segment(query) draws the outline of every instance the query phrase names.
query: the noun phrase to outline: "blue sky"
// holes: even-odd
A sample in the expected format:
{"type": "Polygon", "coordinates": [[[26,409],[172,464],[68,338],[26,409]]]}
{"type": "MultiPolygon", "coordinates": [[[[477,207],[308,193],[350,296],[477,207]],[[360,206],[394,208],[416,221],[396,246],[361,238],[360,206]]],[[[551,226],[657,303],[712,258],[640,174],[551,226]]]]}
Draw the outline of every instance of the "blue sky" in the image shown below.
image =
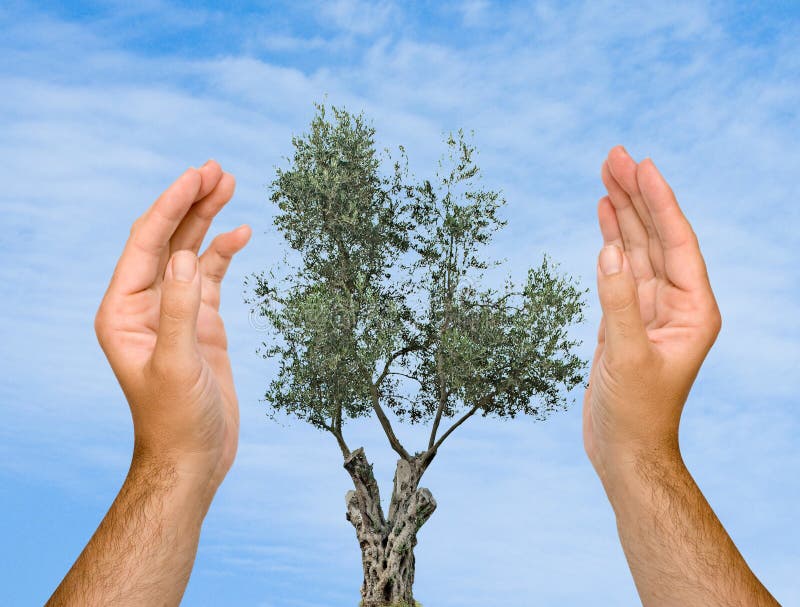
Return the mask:
{"type": "MultiPolygon", "coordinates": [[[[91,535],[125,477],[132,441],[128,409],[94,338],[92,319],[132,220],[184,169],[213,157],[238,178],[237,196],[216,222],[218,232],[246,222],[254,226],[254,240],[235,262],[224,287],[223,306],[242,411],[240,454],[207,519],[184,605],[349,606],[357,604],[361,562],[353,530],[343,516],[348,479],[333,439],[294,421],[270,422],[260,399],[276,367],[254,353],[263,336],[250,325],[241,290],[244,277],[277,261],[283,246],[272,226],[266,186],[313,114],[313,102],[324,98],[372,118],[381,146],[406,145],[416,174],[428,174],[441,151],[442,133],[461,127],[474,130],[486,182],[506,193],[508,227],[496,237],[493,252],[517,278],[548,253],[590,290],[586,322],[572,331],[589,359],[600,314],[595,291],[595,259],[601,244],[594,211],[602,190],[598,168],[609,148],[622,142],[637,159],[652,156],[670,181],[700,239],[725,324],[687,403],[681,437],[685,458],[706,495],[752,566],[783,604],[800,604],[800,530],[796,523],[800,483],[800,420],[794,383],[800,374],[800,210],[800,146],[800,10],[795,2],[423,2],[230,2],[224,11],[211,2],[11,3],[0,6],[0,180],[0,303],[0,538],[0,605],[43,604],[91,535]]],[[[617,538],[612,512],[582,450],[578,390],[572,408],[544,422],[475,420],[456,432],[426,476],[440,507],[419,535],[416,595],[427,607],[637,605],[637,598],[617,538]]],[[[385,487],[392,480],[393,456],[378,428],[369,422],[349,427],[348,443],[364,445],[385,487]]],[[[399,434],[412,445],[423,430],[403,427],[399,434]]]]}

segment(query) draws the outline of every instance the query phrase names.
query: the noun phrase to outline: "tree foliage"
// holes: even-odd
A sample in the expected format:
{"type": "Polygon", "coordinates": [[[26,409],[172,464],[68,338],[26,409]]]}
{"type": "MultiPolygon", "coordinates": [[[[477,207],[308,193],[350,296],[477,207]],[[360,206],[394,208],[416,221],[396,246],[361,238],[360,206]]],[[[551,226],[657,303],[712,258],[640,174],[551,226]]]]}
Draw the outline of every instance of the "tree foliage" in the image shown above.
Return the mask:
{"type": "Polygon", "coordinates": [[[271,189],[271,201],[278,207],[274,221],[296,259],[254,276],[251,302],[276,337],[260,351],[265,358],[278,358],[279,371],[264,395],[272,411],[290,414],[334,434],[346,456],[343,426],[348,419],[375,414],[400,456],[411,457],[394,435],[386,411],[412,423],[433,422],[427,452],[433,455],[451,430],[476,413],[510,418],[523,413],[540,419],[566,405],[565,392],[582,382],[585,363],[572,352],[579,342],[568,339],[567,327],[583,320],[583,294],[546,254],[540,265],[529,270],[523,285],[507,280],[500,290],[480,286],[486,270],[493,265],[483,254],[494,234],[506,224],[497,214],[505,202],[498,191],[482,188],[475,150],[461,131],[446,137],[446,152],[431,179],[416,180],[410,173],[405,152],[377,154],[374,129],[363,116],[319,104],[309,132],[292,139],[294,151],[287,168],[278,170],[271,189]],[[439,433],[441,421],[453,418],[449,430],[439,433]]]}

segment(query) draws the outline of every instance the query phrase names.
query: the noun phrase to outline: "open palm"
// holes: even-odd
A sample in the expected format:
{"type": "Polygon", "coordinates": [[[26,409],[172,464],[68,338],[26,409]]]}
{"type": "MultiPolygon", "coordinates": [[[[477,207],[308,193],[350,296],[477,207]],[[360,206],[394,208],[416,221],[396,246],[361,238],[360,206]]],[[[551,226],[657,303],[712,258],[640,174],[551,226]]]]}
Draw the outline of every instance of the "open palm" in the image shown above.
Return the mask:
{"type": "Polygon", "coordinates": [[[233,196],[236,181],[213,160],[198,169],[190,169],[171,185],[135,223],[96,317],[96,329],[99,340],[130,403],[137,435],[169,436],[172,445],[186,445],[182,433],[189,435],[191,449],[214,451],[221,470],[227,471],[235,455],[238,432],[238,407],[227,349],[227,340],[219,309],[221,282],[233,255],[245,245],[251,234],[247,225],[217,236],[197,261],[195,257],[214,217],[233,196]],[[170,260],[173,255],[182,256],[185,263],[196,264],[197,274],[193,280],[199,290],[199,300],[186,307],[180,298],[192,296],[188,291],[182,295],[171,295],[164,281],[173,274],[170,260]],[[189,328],[181,314],[191,313],[191,306],[196,306],[196,324],[189,328]],[[173,304],[167,297],[178,298],[173,304]]]}
{"type": "Polygon", "coordinates": [[[584,401],[584,436],[590,456],[598,447],[597,442],[609,441],[611,433],[623,430],[637,435],[636,424],[642,427],[652,423],[673,425],[677,440],[677,425],[683,404],[699,369],[721,327],[721,319],[696,235],[681,211],[670,187],[650,159],[637,164],[622,147],[612,149],[602,167],[601,175],[608,194],[599,201],[598,218],[605,245],[613,245],[624,251],[625,269],[629,267],[635,282],[634,296],[619,305],[631,307],[615,331],[614,344],[608,344],[605,314],[601,321],[589,384],[584,401]],[[670,405],[653,403],[653,412],[641,403],[663,396],[670,405]],[[629,380],[637,386],[625,384],[629,380]]]}

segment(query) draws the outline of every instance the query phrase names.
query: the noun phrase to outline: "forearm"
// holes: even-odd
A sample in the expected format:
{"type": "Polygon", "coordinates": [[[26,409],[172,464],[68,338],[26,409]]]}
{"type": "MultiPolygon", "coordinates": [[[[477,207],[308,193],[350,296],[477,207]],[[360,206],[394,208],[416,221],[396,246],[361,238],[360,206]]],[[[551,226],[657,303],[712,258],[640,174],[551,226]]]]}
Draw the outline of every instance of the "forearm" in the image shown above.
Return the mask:
{"type": "Polygon", "coordinates": [[[616,515],[619,536],[644,607],[774,606],[778,604],[752,572],[706,500],[677,452],[667,457],[639,458],[617,468],[616,477],[603,480],[616,515]]]}
{"type": "Polygon", "coordinates": [[[213,493],[202,477],[188,476],[174,467],[137,454],[133,459],[128,475],[117,497],[89,543],[48,602],[47,606],[104,605],[133,606],[146,605],[172,606],[180,603],[194,562],[201,526],[213,493]]]}

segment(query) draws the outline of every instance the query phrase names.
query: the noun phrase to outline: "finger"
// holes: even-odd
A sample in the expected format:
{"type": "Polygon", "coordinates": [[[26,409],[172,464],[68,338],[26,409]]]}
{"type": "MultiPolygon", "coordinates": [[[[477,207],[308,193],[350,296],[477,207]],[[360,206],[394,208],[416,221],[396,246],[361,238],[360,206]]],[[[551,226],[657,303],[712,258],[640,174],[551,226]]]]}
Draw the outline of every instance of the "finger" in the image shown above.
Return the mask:
{"type": "Polygon", "coordinates": [[[223,172],[214,161],[213,166],[219,168],[219,173],[215,186],[211,191],[192,206],[176,230],[170,242],[170,251],[191,250],[197,253],[214,218],[225,205],[231,200],[235,187],[235,180],[233,175],[223,172]]]}
{"type": "Polygon", "coordinates": [[[172,365],[195,361],[197,354],[197,339],[196,335],[197,321],[201,298],[201,278],[199,273],[197,256],[192,251],[178,251],[170,258],[161,287],[161,303],[159,323],[153,358],[154,363],[172,365]]]}
{"type": "Polygon", "coordinates": [[[215,309],[219,308],[221,283],[229,266],[232,257],[246,245],[250,238],[252,232],[249,226],[243,225],[235,230],[216,236],[200,258],[200,270],[203,282],[202,296],[203,302],[215,309]]]}
{"type": "Polygon", "coordinates": [[[597,212],[599,224],[604,243],[604,245],[614,244],[624,249],[624,244],[615,209],[609,197],[605,196],[599,200],[597,212]]]}
{"type": "MultiPolygon", "coordinates": [[[[600,200],[598,207],[598,217],[604,240],[604,246],[615,245],[624,250],[623,241],[616,214],[616,211],[608,196],[600,200]]],[[[646,309],[642,311],[643,320],[646,322],[653,317],[654,311],[652,311],[646,309]]],[[[640,282],[637,287],[641,285],[640,282]]]]}
{"type": "Polygon", "coordinates": [[[636,280],[647,280],[655,276],[649,255],[649,245],[647,233],[635,208],[629,196],[614,178],[606,161],[602,164],[601,176],[615,210],[622,236],[625,250],[628,254],[636,280]]]}
{"type": "Polygon", "coordinates": [[[149,209],[134,223],[130,236],[115,269],[112,279],[110,289],[127,294],[143,290],[155,283],[159,275],[159,268],[162,257],[167,250],[169,241],[180,222],[201,193],[202,181],[201,173],[196,169],[190,168],[162,193],[149,209]]]}
{"type": "Polygon", "coordinates": [[[610,360],[640,360],[649,350],[649,340],[641,316],[636,282],[626,253],[617,246],[612,245],[603,248],[599,256],[597,272],[598,292],[605,323],[605,342],[604,351],[610,360]]]}
{"type": "Polygon", "coordinates": [[[650,213],[663,250],[666,277],[677,287],[686,290],[693,290],[710,287],[706,267],[697,238],[689,222],[682,212],[671,188],[650,159],[645,159],[637,168],[637,182],[650,213]]]}
{"type": "MultiPolygon", "coordinates": [[[[598,218],[600,227],[604,242],[604,246],[614,245],[623,250],[624,246],[615,210],[609,196],[602,197],[598,204],[598,218]]],[[[605,341],[605,317],[601,315],[598,331],[597,339],[599,348],[601,348],[605,341]]]]}
{"type": "MultiPolygon", "coordinates": [[[[222,176],[222,169],[216,161],[208,160],[198,170],[201,177],[201,185],[193,203],[186,215],[191,215],[193,209],[201,201],[210,195],[217,185],[222,176]]],[[[166,266],[171,254],[180,248],[163,247],[158,262],[156,272],[156,277],[152,284],[159,284],[165,272],[166,266]]],[[[180,230],[180,226],[185,221],[186,217],[185,215],[175,231],[180,230]]],[[[154,205],[144,214],[152,212],[154,205]]],[[[194,249],[195,254],[198,249],[194,249]]]]}
{"type": "Polygon", "coordinates": [[[218,162],[212,159],[209,159],[198,169],[201,174],[202,180],[201,189],[198,196],[198,200],[201,200],[210,194],[217,186],[224,173],[218,162]]]}
{"type": "Polygon", "coordinates": [[[651,264],[655,275],[660,278],[665,278],[663,250],[648,207],[644,200],[638,185],[636,174],[637,170],[637,164],[627,152],[623,146],[617,146],[610,151],[608,159],[608,166],[612,175],[628,196],[632,203],[647,234],[648,240],[648,251],[651,264]]]}
{"type": "Polygon", "coordinates": [[[170,246],[165,247],[160,258],[155,282],[158,284],[164,275],[167,263],[175,251],[183,249],[188,250],[193,250],[196,254],[199,248],[199,244],[197,247],[185,246],[172,246],[177,234],[182,231],[182,226],[186,223],[187,219],[192,216],[194,209],[206,199],[214,193],[223,175],[223,171],[217,162],[210,159],[198,170],[201,174],[202,184],[199,192],[195,201],[181,221],[175,230],[170,241],[170,246]]]}

